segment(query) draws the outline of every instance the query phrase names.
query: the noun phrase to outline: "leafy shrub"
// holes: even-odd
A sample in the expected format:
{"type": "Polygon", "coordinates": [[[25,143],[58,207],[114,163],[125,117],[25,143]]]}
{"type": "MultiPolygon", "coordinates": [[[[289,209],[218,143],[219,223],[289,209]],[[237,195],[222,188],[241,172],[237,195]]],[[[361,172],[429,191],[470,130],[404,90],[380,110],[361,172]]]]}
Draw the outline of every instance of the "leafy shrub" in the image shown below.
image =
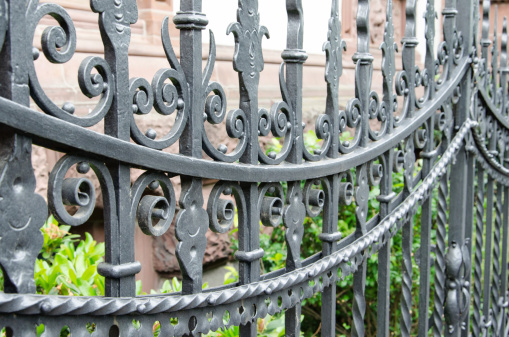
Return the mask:
{"type": "Polygon", "coordinates": [[[59,295],[90,296],[95,296],[104,295],[104,278],[97,273],[97,265],[102,262],[105,251],[104,243],[97,243],[89,233],[85,233],[85,240],[80,240],[75,248],[75,244],[79,235],[74,235],[67,233],[71,226],[58,225],[53,217],[50,217],[42,229],[44,237],[44,245],[40,255],[42,257],[37,259],[35,267],[35,281],[38,294],[59,295]]]}

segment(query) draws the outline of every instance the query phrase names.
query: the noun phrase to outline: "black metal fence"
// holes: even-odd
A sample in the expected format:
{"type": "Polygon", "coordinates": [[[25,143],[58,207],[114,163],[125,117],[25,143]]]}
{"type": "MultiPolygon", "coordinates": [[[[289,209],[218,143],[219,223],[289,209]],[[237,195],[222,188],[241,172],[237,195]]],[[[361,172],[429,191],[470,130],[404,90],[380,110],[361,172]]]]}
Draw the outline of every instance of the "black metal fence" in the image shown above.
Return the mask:
{"type": "Polygon", "coordinates": [[[326,54],[327,111],[316,119],[316,133],[323,142],[319,150],[310,151],[303,144],[302,105],[303,65],[308,57],[303,49],[303,13],[301,0],[287,0],[288,26],[287,45],[280,70],[281,101],[266,110],[258,105],[259,76],[264,67],[262,41],[268,30],[259,24],[258,0],[240,0],[236,22],[228,26],[236,44],[233,66],[239,75],[240,100],[238,109],[226,112],[226,94],[219,83],[210,82],[215,60],[215,44],[212,32],[207,66],[202,70],[202,34],[208,23],[200,0],[181,0],[181,8],[173,20],[180,33],[181,60],[175,56],[168,33],[168,20],[163,21],[162,42],[170,67],[160,70],[152,80],[128,77],[128,50],[132,24],[138,20],[136,0],[90,0],[91,9],[98,14],[105,56],[85,58],[78,70],[79,85],[86,97],[100,97],[96,107],[87,116],[76,116],[71,102],[60,107],[48,98],[38,80],[35,64],[40,51],[32,46],[35,29],[43,17],[50,14],[60,25],[43,30],[42,53],[52,63],[65,63],[75,54],[76,32],[69,14],[61,6],[30,0],[0,0],[0,90],[1,155],[0,198],[0,263],[4,276],[5,293],[0,293],[0,327],[5,327],[7,336],[36,336],[36,325],[45,324],[44,336],[58,336],[63,325],[69,326],[72,336],[90,336],[87,324],[96,324],[92,336],[152,336],[154,322],[161,322],[161,336],[197,335],[236,324],[242,336],[255,336],[257,318],[286,311],[286,335],[295,337],[300,331],[301,301],[322,292],[322,337],[335,335],[336,282],[353,273],[352,336],[364,336],[366,260],[378,253],[377,334],[389,336],[389,318],[391,238],[402,235],[402,285],[400,334],[404,336],[458,336],[509,336],[508,306],[509,162],[509,120],[507,50],[507,23],[504,19],[500,43],[495,18],[495,34],[490,38],[489,1],[483,1],[481,30],[478,2],[446,0],[442,13],[443,41],[435,51],[435,1],[428,0],[424,18],[426,51],[423,70],[416,66],[416,0],[406,1],[406,21],[401,53],[403,71],[395,72],[397,46],[393,35],[392,0],[388,0],[382,60],[383,93],[371,91],[374,57],[370,54],[369,0],[357,1],[357,51],[354,56],[356,93],[343,112],[338,106],[338,87],[342,72],[344,42],[341,37],[338,0],[332,0],[326,54]],[[42,245],[41,227],[50,211],[60,222],[77,227],[88,220],[96,204],[93,184],[86,178],[65,178],[70,169],[82,174],[94,171],[103,192],[106,257],[97,270],[106,278],[106,297],[35,296],[34,264],[42,245]],[[135,296],[135,275],[142,267],[134,258],[134,233],[136,222],[146,235],[163,235],[174,222],[183,281],[183,292],[156,296],[135,296]],[[239,282],[227,286],[202,291],[202,263],[208,230],[224,233],[232,229],[235,208],[238,214],[239,249],[234,258],[239,261],[239,282]],[[260,221],[266,226],[285,226],[287,254],[286,268],[261,276],[260,221]],[[35,191],[36,183],[31,162],[32,143],[66,153],[51,171],[47,204],[35,191]],[[302,260],[300,254],[305,216],[323,216],[322,251],[302,260]],[[147,114],[154,108],[160,115],[176,115],[172,130],[161,136],[150,130],[143,134],[135,123],[134,114],[147,114]],[[239,141],[234,149],[212,146],[203,125],[224,123],[228,136],[239,141]],[[355,202],[356,230],[345,238],[338,230],[338,205],[355,202]],[[259,143],[259,137],[271,135],[281,138],[282,150],[266,153],[259,143]],[[379,185],[380,213],[368,218],[370,186],[379,185]],[[413,252],[414,215],[420,207],[420,249],[413,252]],[[218,179],[206,206],[201,189],[203,178],[218,179]],[[393,193],[392,172],[403,170],[404,188],[400,194],[393,193]],[[170,177],[179,176],[183,192],[177,202],[170,177]],[[418,254],[419,284],[412,284],[412,260],[418,254]],[[134,184],[129,183],[131,168],[146,170],[134,184]],[[432,217],[432,191],[438,189],[437,218],[432,217]],[[160,151],[179,141],[179,155],[160,151]],[[103,121],[104,135],[86,128],[103,121]],[[418,326],[413,328],[411,311],[418,307],[418,326]],[[145,189],[160,189],[161,196],[145,195],[145,189]],[[419,304],[412,303],[412,291],[419,288],[419,304]],[[70,215],[64,205],[78,206],[77,213],[70,215]],[[29,108],[31,98],[43,113],[29,108]],[[344,132],[355,135],[345,141],[344,132]],[[214,160],[203,159],[203,151],[214,160]],[[133,327],[133,318],[142,325],[133,327]],[[434,306],[430,316],[430,297],[434,306]]]}

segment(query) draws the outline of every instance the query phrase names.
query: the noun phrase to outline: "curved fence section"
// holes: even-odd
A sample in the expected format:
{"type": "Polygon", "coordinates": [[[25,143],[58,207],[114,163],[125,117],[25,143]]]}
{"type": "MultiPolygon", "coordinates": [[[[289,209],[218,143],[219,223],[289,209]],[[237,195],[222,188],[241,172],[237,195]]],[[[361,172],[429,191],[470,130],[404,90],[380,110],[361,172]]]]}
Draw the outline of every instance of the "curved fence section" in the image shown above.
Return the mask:
{"type": "Polygon", "coordinates": [[[91,10],[97,14],[105,56],[86,57],[77,68],[80,92],[96,101],[96,106],[84,115],[75,114],[76,107],[71,101],[59,106],[47,95],[36,74],[39,57],[60,65],[70,61],[76,50],[76,30],[70,14],[60,5],[32,0],[0,0],[0,129],[0,263],[5,291],[0,294],[0,327],[7,336],[58,336],[65,325],[73,336],[153,336],[157,324],[159,336],[199,335],[238,326],[240,336],[256,336],[258,319],[285,312],[285,334],[292,337],[301,334],[302,303],[321,292],[321,336],[336,336],[345,324],[336,320],[338,286],[348,280],[354,292],[346,311],[351,314],[347,332],[352,336],[366,336],[366,306],[376,304],[376,334],[411,336],[509,336],[508,291],[509,175],[509,121],[507,45],[507,21],[490,20],[490,2],[446,0],[439,16],[434,0],[427,0],[423,20],[417,13],[417,0],[406,0],[404,34],[400,43],[395,38],[392,0],[387,0],[381,60],[373,57],[370,30],[370,1],[357,1],[356,32],[357,44],[352,61],[344,59],[345,42],[342,37],[339,0],[332,0],[327,34],[324,38],[326,106],[313,125],[319,143],[310,148],[304,141],[303,102],[303,70],[308,56],[303,47],[305,14],[301,0],[286,0],[287,42],[279,72],[280,100],[264,108],[259,101],[260,75],[264,69],[263,43],[270,33],[261,23],[257,0],[238,1],[237,18],[226,30],[236,45],[231,67],[238,73],[240,100],[230,112],[224,86],[211,80],[217,58],[214,32],[206,32],[208,21],[200,0],[182,0],[173,21],[164,19],[160,36],[169,67],[159,70],[152,79],[130,77],[128,52],[132,26],[139,19],[136,0],[90,0],[91,10]],[[96,206],[96,184],[102,194],[106,255],[97,272],[105,278],[105,297],[36,295],[34,265],[44,241],[40,229],[50,213],[62,224],[79,227],[89,220],[96,206]],[[135,259],[134,233],[137,225],[148,236],[160,236],[175,225],[176,255],[181,269],[182,291],[169,294],[136,296],[135,276],[143,267],[135,259]],[[238,281],[222,287],[203,290],[203,259],[207,245],[206,232],[226,233],[238,226],[238,281]],[[268,258],[260,244],[260,225],[284,228],[286,261],[283,268],[263,274],[259,263],[268,258]],[[36,181],[31,161],[33,144],[64,153],[50,173],[47,200],[35,193],[36,181]],[[305,219],[321,217],[321,250],[306,258],[301,257],[303,237],[309,234],[305,219]],[[344,62],[355,64],[355,94],[342,109],[339,94],[344,62]],[[140,128],[137,117],[156,112],[169,127],[166,134],[140,128]],[[235,141],[233,146],[213,144],[206,125],[216,125],[235,141]],[[40,21],[50,15],[57,24],[43,29],[39,50],[33,43],[40,21]],[[354,204],[348,231],[340,230],[341,207],[354,204]],[[383,91],[372,90],[376,63],[380,64],[383,91]],[[178,54],[169,34],[171,24],[181,32],[178,54]],[[208,57],[202,65],[202,34],[210,34],[208,57]],[[217,180],[207,201],[203,189],[203,179],[217,180]],[[376,287],[376,299],[366,295],[367,280],[376,287]],[[401,290],[391,286],[391,274],[399,274],[401,290]],[[130,179],[133,169],[144,171],[133,184],[130,179]],[[377,260],[375,275],[367,270],[369,260],[377,260]],[[419,21],[426,22],[423,37],[416,34],[419,21]],[[276,149],[265,148],[266,139],[276,139],[276,149]],[[420,57],[415,50],[419,43],[425,44],[425,54],[420,57]],[[168,151],[178,143],[178,154],[168,151]],[[396,308],[390,302],[397,291],[396,308]],[[102,124],[105,132],[94,131],[102,124]]]}

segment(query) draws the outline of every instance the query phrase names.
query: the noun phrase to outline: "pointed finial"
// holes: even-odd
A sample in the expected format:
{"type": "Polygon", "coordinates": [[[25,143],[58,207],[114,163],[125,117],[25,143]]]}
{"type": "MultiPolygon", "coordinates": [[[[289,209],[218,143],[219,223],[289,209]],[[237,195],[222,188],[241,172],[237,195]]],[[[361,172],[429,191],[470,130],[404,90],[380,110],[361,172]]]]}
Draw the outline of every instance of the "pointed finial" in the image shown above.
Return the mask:
{"type": "Polygon", "coordinates": [[[490,19],[489,21],[490,7],[491,3],[490,0],[484,0],[483,3],[483,9],[482,30],[482,38],[481,43],[484,48],[488,46],[492,43],[489,39],[490,19]]]}
{"type": "Polygon", "coordinates": [[[507,26],[507,19],[508,18],[504,17],[503,22],[503,27],[501,41],[501,49],[500,62],[501,68],[503,68],[507,67],[507,45],[508,41],[507,26]]]}

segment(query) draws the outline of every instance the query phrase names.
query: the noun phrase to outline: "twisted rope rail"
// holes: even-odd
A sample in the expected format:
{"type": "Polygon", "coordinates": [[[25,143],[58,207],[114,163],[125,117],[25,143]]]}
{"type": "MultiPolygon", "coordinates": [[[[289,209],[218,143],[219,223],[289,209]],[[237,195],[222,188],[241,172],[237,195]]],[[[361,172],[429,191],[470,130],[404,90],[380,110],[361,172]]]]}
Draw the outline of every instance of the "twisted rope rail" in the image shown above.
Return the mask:
{"type": "MultiPolygon", "coordinates": [[[[345,248],[303,268],[298,269],[289,274],[239,287],[211,293],[187,295],[176,297],[161,296],[157,297],[115,298],[70,297],[12,294],[0,294],[0,312],[14,314],[75,315],[115,315],[167,313],[214,305],[229,304],[260,295],[266,295],[287,289],[293,286],[325,274],[331,270],[340,267],[345,271],[343,275],[351,273],[362,260],[356,258],[364,249],[369,257],[377,252],[389,239],[393,237],[407,220],[408,215],[426,199],[438,181],[447,172],[447,167],[452,161],[471,129],[477,126],[476,122],[467,120],[458,132],[448,148],[423,182],[415,191],[377,226],[345,248]]],[[[488,167],[493,164],[481,155],[480,165],[488,167]]],[[[474,147],[473,152],[483,154],[482,149],[474,147]]],[[[319,291],[321,287],[314,287],[313,292],[319,291]]],[[[493,171],[501,174],[498,169],[493,171]]]]}

